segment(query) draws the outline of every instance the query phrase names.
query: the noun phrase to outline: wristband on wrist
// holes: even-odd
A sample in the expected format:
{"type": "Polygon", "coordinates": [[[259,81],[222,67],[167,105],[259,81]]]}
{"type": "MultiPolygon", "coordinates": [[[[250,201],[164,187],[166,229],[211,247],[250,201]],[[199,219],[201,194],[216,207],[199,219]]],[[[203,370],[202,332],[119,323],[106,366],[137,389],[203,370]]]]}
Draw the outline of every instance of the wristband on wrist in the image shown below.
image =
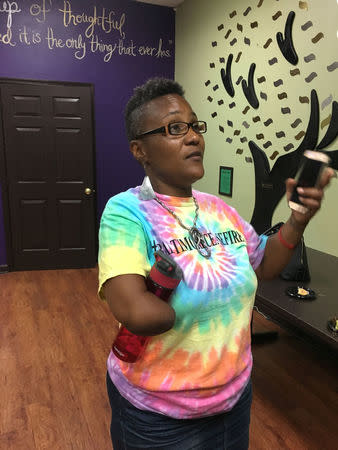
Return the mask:
{"type": "Polygon", "coordinates": [[[284,240],[283,236],[281,232],[281,227],[278,232],[278,237],[281,244],[285,247],[291,250],[292,249],[294,249],[296,245],[295,244],[291,244],[284,240]]]}

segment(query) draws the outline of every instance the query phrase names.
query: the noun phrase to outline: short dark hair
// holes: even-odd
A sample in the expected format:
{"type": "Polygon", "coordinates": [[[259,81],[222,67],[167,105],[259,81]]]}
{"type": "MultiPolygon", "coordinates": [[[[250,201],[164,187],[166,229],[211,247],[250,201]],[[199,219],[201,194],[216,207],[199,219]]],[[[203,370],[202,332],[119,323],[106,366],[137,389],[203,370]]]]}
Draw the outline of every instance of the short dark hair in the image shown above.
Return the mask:
{"type": "Polygon", "coordinates": [[[128,141],[135,139],[144,130],[141,130],[144,108],[143,107],[150,101],[156,98],[169,94],[176,94],[184,97],[184,91],[181,85],[175,81],[170,79],[156,77],[150,79],[144,84],[135,88],[133,95],[128,102],[125,109],[125,122],[128,141]]]}

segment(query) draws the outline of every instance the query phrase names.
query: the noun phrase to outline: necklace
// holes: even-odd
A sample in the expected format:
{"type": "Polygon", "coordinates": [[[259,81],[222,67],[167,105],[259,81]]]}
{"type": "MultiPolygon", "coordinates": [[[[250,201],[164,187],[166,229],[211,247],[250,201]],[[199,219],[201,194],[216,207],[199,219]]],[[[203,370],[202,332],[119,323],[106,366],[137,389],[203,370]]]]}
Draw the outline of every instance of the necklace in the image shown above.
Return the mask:
{"type": "Polygon", "coordinates": [[[176,214],[173,210],[172,210],[155,195],[155,200],[167,211],[176,219],[180,226],[188,231],[190,236],[196,245],[196,248],[200,255],[206,258],[210,258],[211,252],[209,248],[205,244],[205,240],[203,235],[196,226],[196,224],[198,217],[199,206],[195,197],[193,195],[193,199],[195,204],[195,215],[192,227],[187,227],[176,214]]]}

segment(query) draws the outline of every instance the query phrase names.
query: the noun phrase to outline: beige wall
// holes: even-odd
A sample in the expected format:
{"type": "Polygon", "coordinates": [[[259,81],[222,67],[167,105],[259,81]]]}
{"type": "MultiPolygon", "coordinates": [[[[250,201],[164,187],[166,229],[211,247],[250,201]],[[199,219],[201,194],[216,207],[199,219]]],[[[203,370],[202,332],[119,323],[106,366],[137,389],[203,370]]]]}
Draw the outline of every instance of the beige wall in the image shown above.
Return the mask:
{"type": "MultiPolygon", "coordinates": [[[[295,137],[307,128],[310,112],[310,103],[300,103],[299,97],[309,97],[312,89],[317,90],[320,107],[320,125],[319,143],[327,131],[329,120],[325,121],[332,112],[332,99],[338,101],[338,69],[330,71],[326,68],[338,59],[338,6],[336,0],[310,0],[306,2],[287,0],[280,2],[273,0],[209,0],[185,0],[184,4],[178,8],[176,26],[176,78],[185,88],[187,97],[200,118],[208,122],[208,132],[206,136],[205,177],[196,184],[195,188],[218,195],[219,165],[234,167],[233,198],[223,197],[225,201],[234,206],[247,221],[251,219],[255,198],[254,167],[247,141],[253,140],[263,149],[263,144],[270,140],[272,145],[265,150],[271,169],[279,156],[286,153],[284,147],[292,143],[295,150],[303,140],[295,137]],[[284,30],[287,17],[292,9],[296,14],[293,29],[293,41],[299,57],[299,63],[294,67],[282,56],[276,41],[276,33],[284,30]],[[247,114],[243,113],[248,103],[237,80],[241,75],[247,80],[250,64],[256,62],[255,88],[261,106],[256,110],[251,107],[247,114]],[[229,53],[235,54],[231,72],[236,95],[232,98],[225,92],[220,75],[221,68],[225,67],[229,53]],[[310,83],[304,80],[312,73],[318,74],[310,83]],[[291,114],[282,114],[281,108],[290,107],[291,114]],[[274,81],[283,79],[283,85],[275,88],[274,81]],[[291,126],[298,117],[302,121],[296,128],[291,126]],[[285,138],[276,138],[278,131],[284,131],[285,138]],[[316,57],[307,63],[304,58],[312,54],[316,57]],[[265,127],[264,122],[270,118],[274,121],[271,125],[265,127]],[[292,76],[290,71],[299,68],[299,75],[292,76]],[[264,45],[270,37],[273,41],[265,50],[264,45]],[[276,57],[278,62],[271,66],[268,61],[276,57]],[[287,93],[287,98],[279,99],[278,94],[287,93]],[[258,84],[258,78],[265,76],[266,81],[258,84]],[[264,134],[264,139],[258,140],[256,134],[264,134]],[[267,95],[267,101],[260,97],[260,92],[267,95]],[[259,116],[261,120],[257,122],[252,121],[255,116],[259,116]],[[234,130],[240,130],[240,136],[234,136],[234,130]],[[250,40],[250,46],[244,42],[245,37],[250,40]],[[228,119],[233,122],[233,128],[227,124],[228,119]],[[238,39],[234,46],[229,43],[234,39],[238,39]],[[237,105],[232,108],[228,107],[233,101],[237,105]],[[243,124],[244,120],[250,125],[248,129],[243,124]],[[224,127],[224,134],[219,130],[220,125],[224,127]],[[239,62],[234,62],[241,51],[239,62]],[[232,138],[232,143],[225,142],[227,138],[232,138]],[[307,27],[301,27],[309,22],[313,24],[307,27]],[[224,37],[231,28],[229,38],[224,37]],[[318,36],[317,44],[311,40],[318,36]],[[217,83],[220,89],[212,90],[217,83]],[[214,63],[216,68],[210,68],[210,63],[214,63]],[[217,104],[221,100],[225,102],[221,105],[217,104]],[[229,17],[234,10],[236,15],[229,17]],[[223,56],[225,63],[219,61],[223,56]],[[245,137],[247,142],[240,142],[245,137]],[[216,112],[218,116],[210,116],[216,112]]],[[[338,180],[333,180],[321,211],[308,226],[305,236],[307,246],[338,256],[338,180]]],[[[287,219],[289,211],[284,197],[275,211],[273,222],[287,219]]],[[[338,139],[325,150],[338,149],[338,139]]]]}

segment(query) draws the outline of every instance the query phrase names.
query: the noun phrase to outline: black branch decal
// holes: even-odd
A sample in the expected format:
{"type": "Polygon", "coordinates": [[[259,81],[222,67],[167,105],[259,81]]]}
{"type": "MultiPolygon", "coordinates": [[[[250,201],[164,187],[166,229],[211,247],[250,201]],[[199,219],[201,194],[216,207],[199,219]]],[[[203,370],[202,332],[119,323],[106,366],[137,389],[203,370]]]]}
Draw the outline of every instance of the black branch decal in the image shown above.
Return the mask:
{"type": "Polygon", "coordinates": [[[294,47],[292,37],[292,28],[295,16],[295,12],[291,11],[289,14],[286,22],[284,35],[279,31],[276,36],[278,45],[281,52],[287,61],[293,65],[296,65],[298,62],[298,56],[294,47]]]}
{"type": "Polygon", "coordinates": [[[245,80],[242,80],[242,88],[245,96],[250,105],[255,109],[259,109],[259,101],[255,92],[254,83],[254,74],[256,66],[256,64],[252,63],[249,70],[248,80],[248,84],[245,80]]]}
{"type": "Polygon", "coordinates": [[[294,177],[304,150],[309,149],[314,150],[318,141],[319,127],[319,106],[318,97],[316,91],[312,89],[311,96],[311,112],[306,133],[304,138],[298,149],[291,153],[279,157],[273,167],[271,171],[270,170],[268,159],[264,151],[253,141],[249,141],[249,147],[254,160],[255,178],[255,204],[251,222],[252,225],[258,233],[262,233],[270,227],[274,211],[279,202],[285,193],[285,180],[290,177],[294,177]]]}
{"type": "Polygon", "coordinates": [[[332,118],[328,129],[324,137],[317,147],[318,150],[322,149],[326,147],[332,143],[338,135],[338,104],[335,100],[332,104],[332,118]]]}
{"type": "Polygon", "coordinates": [[[230,54],[227,61],[226,72],[223,67],[221,70],[221,76],[223,84],[225,89],[229,95],[229,96],[234,97],[235,93],[232,81],[231,69],[233,58],[233,54],[230,54]]]}

